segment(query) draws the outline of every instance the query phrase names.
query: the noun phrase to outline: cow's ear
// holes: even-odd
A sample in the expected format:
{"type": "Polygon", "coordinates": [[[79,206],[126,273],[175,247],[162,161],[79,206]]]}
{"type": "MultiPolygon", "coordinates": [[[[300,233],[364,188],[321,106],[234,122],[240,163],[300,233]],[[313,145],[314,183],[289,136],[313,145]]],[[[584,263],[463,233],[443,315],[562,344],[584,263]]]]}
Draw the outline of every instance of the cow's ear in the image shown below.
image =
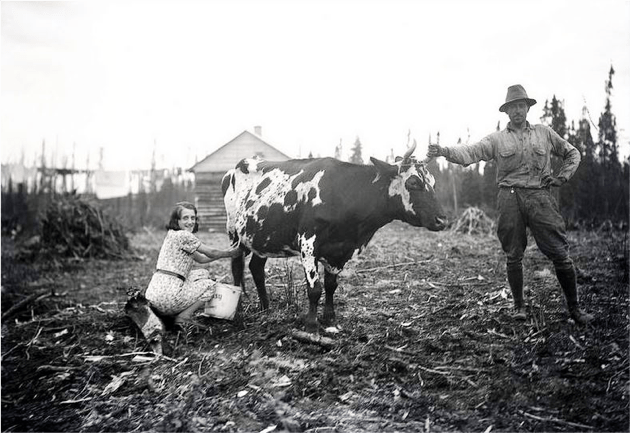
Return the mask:
{"type": "Polygon", "coordinates": [[[398,167],[377,159],[373,157],[369,157],[374,166],[376,167],[378,176],[376,180],[381,177],[386,178],[392,178],[398,174],[398,167]]]}

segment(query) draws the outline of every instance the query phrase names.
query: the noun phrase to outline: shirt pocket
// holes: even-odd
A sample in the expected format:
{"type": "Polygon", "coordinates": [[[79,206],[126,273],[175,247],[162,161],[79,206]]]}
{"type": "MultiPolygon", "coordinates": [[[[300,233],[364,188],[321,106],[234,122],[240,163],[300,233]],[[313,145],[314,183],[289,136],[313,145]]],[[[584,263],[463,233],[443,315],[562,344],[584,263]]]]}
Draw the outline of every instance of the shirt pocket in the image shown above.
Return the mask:
{"type": "Polygon", "coordinates": [[[498,149],[498,159],[497,163],[499,172],[508,173],[514,170],[518,167],[518,161],[517,148],[515,143],[509,141],[500,143],[498,149]]]}
{"type": "Polygon", "coordinates": [[[532,142],[532,166],[537,169],[541,171],[546,167],[548,163],[549,157],[548,153],[544,146],[538,142],[532,142]]]}

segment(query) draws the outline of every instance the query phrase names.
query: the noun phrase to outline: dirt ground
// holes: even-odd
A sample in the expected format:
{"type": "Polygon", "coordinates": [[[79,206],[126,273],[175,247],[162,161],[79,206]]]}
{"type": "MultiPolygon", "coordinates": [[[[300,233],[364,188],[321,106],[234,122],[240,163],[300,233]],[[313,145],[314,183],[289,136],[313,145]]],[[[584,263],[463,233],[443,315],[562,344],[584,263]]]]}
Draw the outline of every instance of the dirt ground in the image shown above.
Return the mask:
{"type": "MultiPolygon", "coordinates": [[[[130,238],[139,260],[29,263],[16,262],[14,241],[2,238],[2,431],[180,431],[263,432],[300,431],[318,432],[591,431],[629,431],[629,404],[627,232],[571,232],[572,254],[578,268],[583,306],[597,317],[593,324],[582,328],[569,320],[551,264],[533,246],[528,249],[525,265],[529,319],[524,323],[511,319],[511,296],[506,283],[502,253],[494,235],[466,235],[447,231],[434,233],[393,222],[379,231],[363,254],[355,257],[343,272],[335,299],[339,327],[321,334],[335,341],[331,347],[299,341],[291,335],[307,306],[300,264],[294,259],[269,260],[267,267],[272,310],[260,314],[251,278],[243,302],[242,320],[234,322],[203,317],[213,332],[196,334],[186,342],[172,331],[166,335],[165,357],[154,357],[140,334],[123,312],[128,287],[145,288],[153,271],[163,232],[145,232],[130,238]],[[19,309],[10,308],[25,300],[19,309]]],[[[212,274],[230,282],[228,261],[213,263],[212,274]]],[[[225,234],[203,234],[201,238],[220,247],[228,243],[225,234]]]]}

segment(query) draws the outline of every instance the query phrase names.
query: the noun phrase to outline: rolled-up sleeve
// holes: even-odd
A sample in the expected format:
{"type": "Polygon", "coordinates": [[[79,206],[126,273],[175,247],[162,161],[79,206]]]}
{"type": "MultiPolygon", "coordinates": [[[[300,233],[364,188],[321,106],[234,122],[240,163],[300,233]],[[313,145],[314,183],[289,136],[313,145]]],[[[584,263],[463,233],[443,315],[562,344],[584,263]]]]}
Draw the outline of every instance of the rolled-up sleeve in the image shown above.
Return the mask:
{"type": "Polygon", "coordinates": [[[495,148],[493,134],[485,137],[480,141],[474,144],[457,146],[451,146],[447,147],[447,155],[445,155],[446,159],[450,162],[467,166],[482,161],[487,161],[492,160],[495,156],[495,148]]]}

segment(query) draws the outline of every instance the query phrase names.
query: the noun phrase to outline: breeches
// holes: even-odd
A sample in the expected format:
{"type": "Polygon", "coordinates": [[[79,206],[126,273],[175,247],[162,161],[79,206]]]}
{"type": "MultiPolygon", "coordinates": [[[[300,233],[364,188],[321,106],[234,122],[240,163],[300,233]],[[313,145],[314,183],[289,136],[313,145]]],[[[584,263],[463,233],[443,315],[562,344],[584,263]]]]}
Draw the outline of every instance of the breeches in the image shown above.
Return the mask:
{"type": "Polygon", "coordinates": [[[497,225],[497,233],[503,249],[506,254],[508,270],[520,268],[527,244],[527,230],[528,226],[540,251],[553,262],[556,269],[568,269],[573,267],[573,263],[569,255],[569,244],[567,239],[565,223],[560,213],[555,199],[548,189],[499,188],[498,201],[499,218],[497,225]]]}

